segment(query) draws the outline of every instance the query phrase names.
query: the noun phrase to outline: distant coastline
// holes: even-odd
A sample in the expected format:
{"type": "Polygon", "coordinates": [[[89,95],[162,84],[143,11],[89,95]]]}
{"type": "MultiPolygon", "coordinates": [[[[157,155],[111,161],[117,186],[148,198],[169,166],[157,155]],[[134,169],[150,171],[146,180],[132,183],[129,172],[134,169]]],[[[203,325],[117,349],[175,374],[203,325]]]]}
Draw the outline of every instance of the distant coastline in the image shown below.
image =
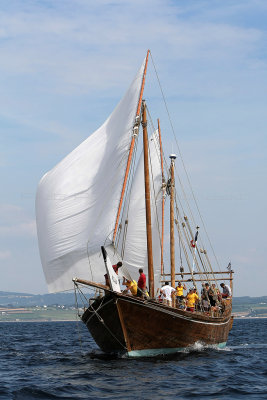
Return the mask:
{"type": "MultiPolygon", "coordinates": [[[[1,320],[0,318],[0,324],[3,323],[42,323],[42,322],[46,323],[62,322],[81,322],[79,319],[75,318],[71,319],[52,319],[54,320],[48,319],[32,319],[25,320],[21,319],[11,320],[1,320]]],[[[257,317],[249,316],[245,316],[231,315],[235,318],[234,319],[242,320],[267,319],[267,316],[255,316],[257,317]]]]}
{"type": "Polygon", "coordinates": [[[50,322],[48,323],[61,322],[80,322],[80,321],[76,319],[62,320],[59,319],[49,320],[42,319],[38,320],[24,320],[20,319],[18,320],[0,320],[0,324],[3,323],[39,323],[46,322],[44,323],[50,322]]]}
{"type": "MultiPolygon", "coordinates": [[[[0,322],[53,322],[76,321],[80,319],[77,316],[77,305],[79,308],[79,313],[82,315],[84,304],[75,304],[75,297],[73,292],[69,293],[60,293],[40,295],[35,295],[23,293],[5,292],[0,292],[0,322]]],[[[233,297],[233,306],[232,315],[237,319],[254,319],[267,318],[267,296],[255,297],[243,296],[245,297],[233,297]]]]}

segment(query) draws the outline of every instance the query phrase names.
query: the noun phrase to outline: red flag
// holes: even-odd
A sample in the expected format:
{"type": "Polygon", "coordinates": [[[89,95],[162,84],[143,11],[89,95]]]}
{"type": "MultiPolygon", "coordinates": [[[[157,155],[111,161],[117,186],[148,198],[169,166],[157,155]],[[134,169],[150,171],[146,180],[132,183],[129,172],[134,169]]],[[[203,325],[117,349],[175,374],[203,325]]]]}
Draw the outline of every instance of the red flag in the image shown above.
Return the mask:
{"type": "Polygon", "coordinates": [[[197,241],[198,235],[198,231],[196,231],[195,237],[193,241],[193,238],[190,242],[192,247],[195,248],[197,241]]]}

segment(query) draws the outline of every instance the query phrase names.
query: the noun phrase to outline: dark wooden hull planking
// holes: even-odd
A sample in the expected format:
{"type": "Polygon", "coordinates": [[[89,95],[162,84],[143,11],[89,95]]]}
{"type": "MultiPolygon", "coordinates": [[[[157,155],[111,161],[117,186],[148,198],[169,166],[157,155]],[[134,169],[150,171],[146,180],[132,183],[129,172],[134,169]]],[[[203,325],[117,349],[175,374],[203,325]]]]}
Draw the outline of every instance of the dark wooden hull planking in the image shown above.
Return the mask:
{"type": "Polygon", "coordinates": [[[189,312],[170,307],[151,301],[145,301],[139,298],[119,294],[111,292],[100,299],[95,300],[93,304],[83,313],[82,320],[86,325],[98,346],[105,352],[110,353],[126,353],[130,356],[144,356],[171,353],[187,347],[192,346],[197,342],[207,345],[225,345],[233,322],[231,315],[231,307],[224,313],[223,317],[212,317],[203,313],[189,312]]]}

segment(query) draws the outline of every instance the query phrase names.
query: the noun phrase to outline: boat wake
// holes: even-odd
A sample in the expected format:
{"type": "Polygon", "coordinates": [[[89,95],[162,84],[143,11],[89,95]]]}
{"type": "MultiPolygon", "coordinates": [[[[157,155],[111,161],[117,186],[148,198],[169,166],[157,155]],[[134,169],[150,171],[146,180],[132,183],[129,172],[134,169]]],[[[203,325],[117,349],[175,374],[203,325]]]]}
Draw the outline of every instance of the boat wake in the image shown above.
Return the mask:
{"type": "MultiPolygon", "coordinates": [[[[136,357],[130,357],[133,359],[152,359],[171,358],[183,355],[198,353],[203,353],[209,351],[233,351],[233,347],[228,346],[219,349],[217,345],[208,345],[201,342],[195,342],[194,344],[185,348],[178,350],[171,354],[164,354],[164,353],[153,356],[149,356],[143,357],[142,356],[136,357]]],[[[89,355],[91,359],[108,360],[125,359],[129,359],[128,355],[124,353],[106,353],[98,349],[94,349],[89,355]]]]}
{"type": "Polygon", "coordinates": [[[228,346],[228,349],[232,351],[234,350],[243,349],[259,349],[263,348],[266,349],[267,347],[267,343],[243,343],[245,344],[241,344],[233,346],[228,346]]]}
{"type": "Polygon", "coordinates": [[[227,346],[226,346],[222,348],[218,347],[218,345],[214,344],[213,345],[209,345],[199,341],[197,341],[192,345],[180,350],[178,353],[200,353],[205,352],[210,350],[215,351],[231,351],[231,348],[227,346]]]}

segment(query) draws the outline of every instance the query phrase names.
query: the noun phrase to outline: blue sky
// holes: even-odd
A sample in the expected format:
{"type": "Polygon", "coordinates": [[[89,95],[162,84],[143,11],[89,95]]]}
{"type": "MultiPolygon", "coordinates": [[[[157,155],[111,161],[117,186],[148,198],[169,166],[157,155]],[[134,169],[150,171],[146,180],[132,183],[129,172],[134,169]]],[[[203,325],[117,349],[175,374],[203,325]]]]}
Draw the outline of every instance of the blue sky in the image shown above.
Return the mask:
{"type": "MultiPolygon", "coordinates": [[[[266,151],[267,49],[266,30],[267,4],[265,0],[187,1],[149,0],[144,3],[138,0],[110,1],[59,0],[55,1],[10,1],[0,3],[0,166],[1,188],[0,211],[0,246],[1,290],[42,293],[47,291],[39,258],[35,222],[35,193],[40,177],[104,122],[127,88],[146,54],[146,50],[150,48],[160,77],[175,130],[200,208],[217,255],[223,266],[231,259],[235,274],[235,295],[266,295],[267,269],[265,253],[266,199],[266,151]]],[[[159,105],[159,93],[149,80],[146,95],[153,105],[159,105]]],[[[166,154],[171,151],[174,140],[165,119],[166,154]]],[[[153,69],[150,63],[150,72],[153,77],[153,69]]]]}

